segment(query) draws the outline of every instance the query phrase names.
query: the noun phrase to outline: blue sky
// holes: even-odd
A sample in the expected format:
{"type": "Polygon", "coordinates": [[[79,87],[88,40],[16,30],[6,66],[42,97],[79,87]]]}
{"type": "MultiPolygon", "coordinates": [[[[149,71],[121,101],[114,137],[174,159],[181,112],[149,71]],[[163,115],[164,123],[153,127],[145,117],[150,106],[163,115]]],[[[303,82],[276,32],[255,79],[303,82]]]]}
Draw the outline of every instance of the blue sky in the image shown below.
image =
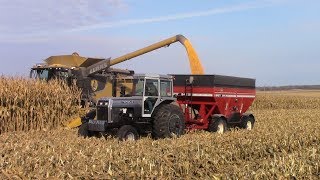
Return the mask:
{"type": "MultiPolygon", "coordinates": [[[[197,52],[203,64],[206,74],[221,74],[256,78],[258,86],[271,85],[320,84],[320,1],[312,0],[301,1],[295,0],[235,0],[223,1],[213,0],[191,1],[165,0],[161,1],[131,0],[97,0],[93,1],[69,0],[54,1],[32,0],[27,1],[17,0],[0,0],[0,52],[2,64],[0,68],[0,73],[7,75],[26,75],[32,65],[52,55],[69,54],[76,52],[83,56],[104,57],[116,57],[177,34],[182,34],[190,40],[197,52]]],[[[119,68],[132,69],[139,73],[157,73],[161,74],[174,73],[190,73],[186,52],[180,44],[174,44],[167,48],[163,48],[119,65],[119,68]]]]}

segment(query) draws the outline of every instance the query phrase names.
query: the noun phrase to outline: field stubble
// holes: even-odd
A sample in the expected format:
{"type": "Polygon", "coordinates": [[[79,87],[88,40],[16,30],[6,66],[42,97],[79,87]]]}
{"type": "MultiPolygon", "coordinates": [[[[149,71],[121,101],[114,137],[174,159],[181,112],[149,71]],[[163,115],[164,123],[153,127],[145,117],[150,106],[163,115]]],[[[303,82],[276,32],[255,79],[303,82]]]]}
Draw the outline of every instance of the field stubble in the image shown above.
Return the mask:
{"type": "Polygon", "coordinates": [[[255,104],[252,108],[257,120],[254,130],[250,131],[233,129],[222,135],[202,131],[189,133],[179,138],[156,140],[148,138],[143,138],[135,142],[120,142],[115,139],[94,138],[86,139],[78,137],[76,129],[69,130],[62,128],[50,130],[32,130],[28,132],[9,132],[0,135],[0,179],[50,178],[68,179],[72,178],[137,179],[207,179],[223,178],[256,179],[302,178],[316,179],[320,177],[320,113],[317,96],[312,101],[308,99],[289,96],[283,99],[270,95],[259,95],[255,104]],[[290,105],[278,105],[281,103],[291,103],[290,105]],[[293,103],[297,103],[298,107],[292,107],[293,103]]]}

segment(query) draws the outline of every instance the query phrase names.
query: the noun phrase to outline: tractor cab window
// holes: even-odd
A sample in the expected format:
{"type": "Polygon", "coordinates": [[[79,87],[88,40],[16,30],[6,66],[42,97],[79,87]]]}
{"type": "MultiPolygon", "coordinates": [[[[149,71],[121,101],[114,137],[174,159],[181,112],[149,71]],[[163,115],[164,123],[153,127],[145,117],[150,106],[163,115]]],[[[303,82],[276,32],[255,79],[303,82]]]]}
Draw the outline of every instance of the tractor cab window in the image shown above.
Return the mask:
{"type": "Polygon", "coordinates": [[[144,83],[144,79],[134,79],[133,81],[133,85],[132,96],[142,96],[143,94],[144,83]]]}
{"type": "Polygon", "coordinates": [[[158,80],[156,79],[146,79],[145,92],[145,96],[158,96],[158,80]]]}
{"type": "Polygon", "coordinates": [[[171,97],[172,95],[172,88],[171,81],[165,80],[161,80],[160,83],[160,95],[163,97],[171,97]]]}
{"type": "Polygon", "coordinates": [[[156,101],[157,101],[159,93],[158,93],[159,88],[158,79],[146,79],[145,87],[144,102],[144,114],[151,114],[154,109],[156,101]]]}

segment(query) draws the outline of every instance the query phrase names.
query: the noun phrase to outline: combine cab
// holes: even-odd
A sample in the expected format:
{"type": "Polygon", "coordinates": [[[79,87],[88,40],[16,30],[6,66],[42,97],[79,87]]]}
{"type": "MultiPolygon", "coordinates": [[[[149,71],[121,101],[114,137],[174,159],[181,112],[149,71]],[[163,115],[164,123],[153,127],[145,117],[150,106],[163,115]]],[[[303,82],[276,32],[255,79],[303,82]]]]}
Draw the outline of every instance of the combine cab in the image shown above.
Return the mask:
{"type": "Polygon", "coordinates": [[[131,76],[134,72],[133,71],[117,69],[113,68],[107,68],[99,72],[95,73],[89,74],[88,69],[90,67],[94,67],[95,65],[104,63],[108,64],[111,59],[95,58],[90,58],[79,56],[76,52],[71,55],[52,56],[47,58],[43,64],[38,64],[31,68],[30,77],[32,78],[44,80],[49,81],[55,79],[59,79],[65,81],[69,85],[75,85],[81,89],[82,91],[81,103],[83,107],[90,105],[94,106],[97,100],[102,97],[108,96],[113,97],[121,95],[121,89],[125,88],[127,92],[131,91],[132,87],[132,82],[129,80],[125,81],[123,77],[131,76]]]}

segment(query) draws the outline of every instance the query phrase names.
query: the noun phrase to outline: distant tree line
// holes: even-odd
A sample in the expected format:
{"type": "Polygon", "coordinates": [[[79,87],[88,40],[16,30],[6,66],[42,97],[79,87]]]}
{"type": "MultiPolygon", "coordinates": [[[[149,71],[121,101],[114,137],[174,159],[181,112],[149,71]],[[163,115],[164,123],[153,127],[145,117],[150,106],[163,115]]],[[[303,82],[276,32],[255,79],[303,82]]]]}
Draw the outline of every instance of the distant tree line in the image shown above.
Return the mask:
{"type": "Polygon", "coordinates": [[[316,90],[320,89],[320,85],[291,85],[287,86],[267,86],[261,87],[261,86],[256,88],[257,90],[266,91],[270,91],[287,90],[299,89],[310,90],[316,90]]]}

